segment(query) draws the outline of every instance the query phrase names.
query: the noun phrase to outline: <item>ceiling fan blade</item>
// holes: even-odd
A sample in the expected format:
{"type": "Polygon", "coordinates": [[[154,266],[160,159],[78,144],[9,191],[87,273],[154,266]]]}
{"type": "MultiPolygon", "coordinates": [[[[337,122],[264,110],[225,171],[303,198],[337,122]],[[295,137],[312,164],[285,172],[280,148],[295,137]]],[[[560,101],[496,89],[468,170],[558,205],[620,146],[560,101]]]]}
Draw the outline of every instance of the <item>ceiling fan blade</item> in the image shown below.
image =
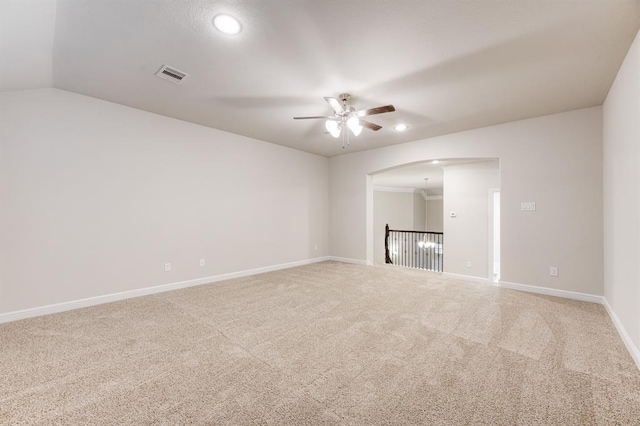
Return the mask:
{"type": "Polygon", "coordinates": [[[362,110],[355,112],[355,115],[359,117],[363,117],[365,116],[384,113],[391,112],[395,111],[395,107],[392,105],[387,105],[364,110],[362,110]]]}
{"type": "Polygon", "coordinates": [[[372,130],[377,131],[381,129],[383,127],[376,124],[360,119],[359,122],[363,127],[366,127],[372,130]]]}
{"type": "Polygon", "coordinates": [[[333,116],[307,116],[303,117],[293,117],[293,119],[337,119],[337,117],[333,116]]]}
{"type": "Polygon", "coordinates": [[[325,100],[331,107],[336,113],[340,113],[344,112],[344,109],[340,102],[335,98],[328,97],[324,97],[325,100]]]}

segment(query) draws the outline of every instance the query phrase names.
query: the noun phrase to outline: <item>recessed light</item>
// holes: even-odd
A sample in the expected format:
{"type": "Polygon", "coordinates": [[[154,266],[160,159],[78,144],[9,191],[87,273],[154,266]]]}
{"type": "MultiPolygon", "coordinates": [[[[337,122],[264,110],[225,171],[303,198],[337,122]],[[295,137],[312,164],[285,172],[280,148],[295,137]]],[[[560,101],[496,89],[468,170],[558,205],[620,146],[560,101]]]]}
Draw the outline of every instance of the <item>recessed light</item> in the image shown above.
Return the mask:
{"type": "Polygon", "coordinates": [[[434,160],[433,159],[432,164],[438,164],[439,162],[439,160],[434,160]]]}
{"type": "Polygon", "coordinates": [[[235,18],[229,15],[221,14],[214,17],[213,22],[214,26],[220,31],[225,34],[232,35],[238,34],[241,30],[241,25],[239,21],[235,18]]]}
{"type": "Polygon", "coordinates": [[[405,131],[408,127],[406,124],[400,123],[402,124],[398,124],[392,128],[394,128],[394,130],[401,132],[401,131],[405,131]]]}

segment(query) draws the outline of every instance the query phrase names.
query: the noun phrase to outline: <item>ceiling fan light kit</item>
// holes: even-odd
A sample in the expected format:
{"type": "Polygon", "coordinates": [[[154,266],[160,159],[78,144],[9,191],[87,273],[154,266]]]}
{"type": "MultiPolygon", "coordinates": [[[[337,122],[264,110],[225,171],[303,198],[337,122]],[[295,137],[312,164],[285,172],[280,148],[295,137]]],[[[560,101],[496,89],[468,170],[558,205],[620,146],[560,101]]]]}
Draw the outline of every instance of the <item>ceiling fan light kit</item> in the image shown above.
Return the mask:
{"type": "Polygon", "coordinates": [[[334,120],[330,119],[326,121],[325,126],[326,130],[335,138],[339,137],[339,136],[341,132],[341,124],[334,120]]]}
{"type": "Polygon", "coordinates": [[[361,133],[363,127],[361,126],[358,118],[354,116],[352,116],[347,120],[347,124],[349,128],[353,133],[356,137],[357,136],[361,133]]]}
{"type": "Polygon", "coordinates": [[[364,126],[374,131],[379,131],[382,127],[376,124],[363,120],[361,117],[395,111],[395,107],[391,105],[382,106],[364,110],[357,110],[352,106],[346,104],[350,98],[350,94],[346,93],[341,93],[339,99],[325,96],[325,100],[334,111],[334,115],[330,116],[318,116],[294,117],[294,119],[326,119],[325,128],[335,139],[343,135],[343,149],[349,145],[349,131],[342,131],[346,126],[354,136],[359,136],[364,126]]]}

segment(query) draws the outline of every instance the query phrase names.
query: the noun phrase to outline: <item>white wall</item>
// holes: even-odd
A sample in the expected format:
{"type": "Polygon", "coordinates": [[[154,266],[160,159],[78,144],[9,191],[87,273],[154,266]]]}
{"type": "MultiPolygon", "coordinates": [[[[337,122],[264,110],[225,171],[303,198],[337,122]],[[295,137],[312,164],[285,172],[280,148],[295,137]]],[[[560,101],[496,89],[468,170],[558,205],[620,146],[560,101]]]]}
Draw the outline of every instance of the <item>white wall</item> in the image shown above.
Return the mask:
{"type": "Polygon", "coordinates": [[[385,231],[385,225],[388,223],[391,229],[402,230],[409,230],[413,228],[414,222],[414,194],[407,192],[374,191],[374,262],[377,264],[385,264],[385,249],[384,245],[385,231]]]}
{"type": "Polygon", "coordinates": [[[372,150],[338,156],[330,158],[330,253],[335,256],[372,261],[372,220],[366,212],[372,194],[371,173],[403,164],[445,158],[499,158],[501,175],[502,255],[502,277],[505,281],[597,295],[603,295],[602,250],[602,108],[595,107],[514,122],[372,150]],[[520,204],[523,200],[537,202],[537,212],[520,212],[520,204]],[[559,266],[560,277],[549,277],[549,266],[559,266]]]}
{"type": "Polygon", "coordinates": [[[640,33],[636,37],[603,105],[604,181],[604,291],[605,297],[628,334],[635,346],[636,362],[640,365],[640,303],[640,33]]]}
{"type": "Polygon", "coordinates": [[[427,231],[436,232],[443,232],[443,199],[428,199],[426,205],[427,213],[426,211],[427,221],[427,231]]]}
{"type": "Polygon", "coordinates": [[[326,158],[56,89],[33,90],[0,93],[1,154],[0,181],[0,259],[0,313],[238,271],[325,256],[328,252],[328,162],[326,158]],[[172,262],[172,272],[164,272],[164,262],[172,262]],[[206,258],[206,267],[199,267],[199,258],[206,258]]]}
{"type": "Polygon", "coordinates": [[[426,201],[423,196],[420,192],[414,192],[413,197],[413,225],[411,230],[422,231],[426,231],[426,201]]]}
{"type": "Polygon", "coordinates": [[[444,271],[446,272],[482,278],[489,278],[488,263],[489,255],[488,251],[489,237],[489,188],[499,188],[499,171],[497,162],[484,162],[449,166],[443,168],[444,176],[444,204],[443,208],[446,213],[444,220],[444,271]],[[450,212],[456,212],[456,218],[450,217],[450,212]],[[471,262],[469,267],[467,262],[471,262]]]}

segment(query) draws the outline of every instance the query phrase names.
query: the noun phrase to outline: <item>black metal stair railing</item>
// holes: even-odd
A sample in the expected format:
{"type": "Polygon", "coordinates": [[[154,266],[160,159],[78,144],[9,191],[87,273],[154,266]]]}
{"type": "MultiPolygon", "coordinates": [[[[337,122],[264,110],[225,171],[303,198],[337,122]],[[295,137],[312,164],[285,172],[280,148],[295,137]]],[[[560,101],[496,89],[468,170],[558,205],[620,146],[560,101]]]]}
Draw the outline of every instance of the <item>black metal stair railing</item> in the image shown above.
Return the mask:
{"type": "Polygon", "coordinates": [[[439,272],[443,271],[443,232],[391,230],[388,224],[385,227],[385,263],[390,264],[439,272]]]}

